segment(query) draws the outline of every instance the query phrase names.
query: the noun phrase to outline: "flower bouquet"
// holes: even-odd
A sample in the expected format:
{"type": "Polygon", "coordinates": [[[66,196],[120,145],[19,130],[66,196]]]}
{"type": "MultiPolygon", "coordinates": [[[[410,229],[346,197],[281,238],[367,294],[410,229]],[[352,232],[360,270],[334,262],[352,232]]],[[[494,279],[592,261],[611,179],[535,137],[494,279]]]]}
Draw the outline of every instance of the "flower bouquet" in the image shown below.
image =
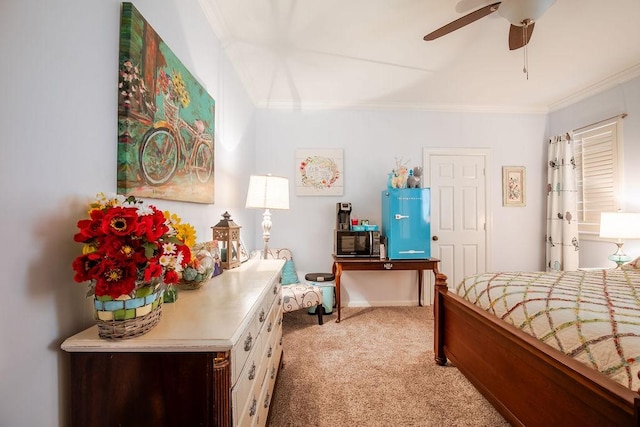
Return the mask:
{"type": "Polygon", "coordinates": [[[159,321],[162,305],[162,295],[167,285],[177,283],[184,268],[191,260],[190,245],[196,240],[193,226],[181,222],[179,218],[131,196],[127,197],[119,195],[108,197],[100,192],[90,205],[89,218],[78,221],[79,232],[73,237],[75,241],[84,244],[82,252],[73,262],[76,282],[89,282],[88,296],[93,295],[99,333],[102,338],[128,338],[146,333],[159,321]]]}

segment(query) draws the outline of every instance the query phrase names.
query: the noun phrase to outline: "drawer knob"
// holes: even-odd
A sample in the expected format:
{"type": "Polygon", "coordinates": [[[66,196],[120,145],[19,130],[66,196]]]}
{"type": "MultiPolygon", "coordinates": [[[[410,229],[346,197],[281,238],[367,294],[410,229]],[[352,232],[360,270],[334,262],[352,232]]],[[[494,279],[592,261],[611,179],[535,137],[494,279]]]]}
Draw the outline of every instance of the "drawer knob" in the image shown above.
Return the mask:
{"type": "Polygon", "coordinates": [[[254,416],[256,414],[257,408],[257,400],[254,396],[251,407],[250,408],[249,414],[250,416],[254,416]]]}
{"type": "Polygon", "coordinates": [[[255,378],[256,370],[256,366],[254,361],[252,364],[252,366],[250,370],[249,369],[248,378],[249,380],[253,380],[255,378]]]}
{"type": "Polygon", "coordinates": [[[270,400],[270,395],[268,392],[267,395],[265,397],[264,404],[264,408],[268,408],[270,400]]]}
{"type": "Polygon", "coordinates": [[[252,339],[253,341],[251,334],[249,333],[245,340],[244,345],[244,350],[248,352],[249,351],[251,350],[252,344],[252,339]]]}

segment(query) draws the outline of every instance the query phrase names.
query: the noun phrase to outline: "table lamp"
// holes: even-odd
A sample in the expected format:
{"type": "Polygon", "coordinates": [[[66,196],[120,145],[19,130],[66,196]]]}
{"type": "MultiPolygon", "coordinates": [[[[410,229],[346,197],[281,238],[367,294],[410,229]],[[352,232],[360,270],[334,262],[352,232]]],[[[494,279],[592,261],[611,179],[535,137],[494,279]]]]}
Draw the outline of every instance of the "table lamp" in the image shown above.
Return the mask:
{"type": "Polygon", "coordinates": [[[262,225],[264,242],[263,259],[267,259],[268,248],[268,244],[270,237],[270,231],[272,226],[270,209],[289,209],[289,182],[287,178],[269,175],[251,175],[250,178],[246,202],[246,208],[257,208],[264,209],[262,225]]]}
{"type": "Polygon", "coordinates": [[[600,228],[600,237],[607,238],[614,238],[618,240],[616,242],[617,248],[616,252],[609,256],[608,259],[616,263],[618,269],[623,264],[631,259],[622,249],[624,243],[623,239],[640,239],[640,213],[606,212],[601,213],[600,228]]]}

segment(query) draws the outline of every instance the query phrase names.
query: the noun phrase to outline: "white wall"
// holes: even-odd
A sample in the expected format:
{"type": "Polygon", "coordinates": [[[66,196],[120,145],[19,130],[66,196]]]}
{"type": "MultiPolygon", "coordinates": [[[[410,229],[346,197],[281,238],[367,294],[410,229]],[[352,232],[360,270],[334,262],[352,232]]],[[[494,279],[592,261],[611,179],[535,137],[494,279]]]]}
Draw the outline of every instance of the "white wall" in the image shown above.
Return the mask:
{"type": "MultiPolygon", "coordinates": [[[[538,270],[544,268],[544,189],[546,185],[545,159],[546,153],[546,117],[541,115],[422,112],[412,111],[358,111],[352,110],[310,111],[258,110],[257,167],[259,172],[290,177],[293,185],[295,174],[295,149],[300,148],[344,148],[344,193],[342,197],[298,196],[292,191],[290,211],[274,211],[271,238],[271,247],[284,246],[292,248],[297,267],[301,272],[331,271],[332,235],[335,224],[335,204],[339,201],[351,201],[353,208],[352,216],[369,219],[371,224],[381,224],[380,191],[386,188],[386,176],[395,166],[395,157],[410,160],[410,166],[422,165],[422,152],[424,147],[440,147],[491,148],[493,164],[488,166],[493,177],[490,198],[493,215],[491,238],[493,242],[490,269],[505,270],[538,270]],[[502,207],[501,170],[502,165],[521,165],[527,167],[527,207],[502,207]]],[[[417,297],[415,272],[370,273],[366,272],[344,272],[342,304],[355,305],[415,304],[417,297]]]]}
{"type": "MultiPolygon", "coordinates": [[[[619,84],[612,88],[601,93],[549,114],[549,127],[551,135],[562,133],[594,123],[622,113],[629,114],[623,121],[623,132],[622,136],[624,157],[624,180],[625,186],[621,201],[626,212],[640,212],[640,77],[635,79],[619,84]]],[[[595,241],[582,239],[580,243],[580,267],[615,267],[614,263],[608,260],[607,256],[615,252],[616,246],[611,242],[595,241]]],[[[624,246],[625,252],[632,257],[640,256],[640,241],[636,240],[626,241],[624,246]]]]}
{"type": "MultiPolygon", "coordinates": [[[[67,357],[59,348],[62,340],[92,324],[92,314],[85,296],[87,285],[74,283],[71,264],[81,248],[72,240],[77,220],[86,215],[87,203],[99,191],[112,192],[116,190],[117,85],[120,2],[115,0],[72,0],[42,1],[4,0],[0,9],[0,51],[2,55],[1,76],[3,95],[0,99],[0,177],[2,181],[0,219],[3,241],[0,262],[2,299],[0,313],[0,425],[18,427],[67,425],[69,394],[67,357]]],[[[196,0],[138,0],[134,4],[172,50],[202,83],[217,102],[216,139],[216,203],[212,205],[159,201],[153,201],[160,209],[170,209],[195,226],[200,240],[210,239],[211,229],[227,209],[249,234],[254,234],[254,213],[243,209],[248,177],[254,166],[255,110],[220,47],[196,0]]]]}

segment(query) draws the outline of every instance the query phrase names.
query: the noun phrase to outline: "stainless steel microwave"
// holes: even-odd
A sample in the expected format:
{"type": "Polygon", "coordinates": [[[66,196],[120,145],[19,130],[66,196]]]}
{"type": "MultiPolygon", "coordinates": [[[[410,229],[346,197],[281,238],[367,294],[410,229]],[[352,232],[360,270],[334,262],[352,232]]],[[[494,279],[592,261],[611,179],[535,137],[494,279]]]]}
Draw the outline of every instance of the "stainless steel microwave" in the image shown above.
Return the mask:
{"type": "Polygon", "coordinates": [[[378,258],[380,255],[380,245],[381,235],[380,231],[364,231],[342,230],[334,230],[334,252],[337,257],[373,257],[378,258]]]}

